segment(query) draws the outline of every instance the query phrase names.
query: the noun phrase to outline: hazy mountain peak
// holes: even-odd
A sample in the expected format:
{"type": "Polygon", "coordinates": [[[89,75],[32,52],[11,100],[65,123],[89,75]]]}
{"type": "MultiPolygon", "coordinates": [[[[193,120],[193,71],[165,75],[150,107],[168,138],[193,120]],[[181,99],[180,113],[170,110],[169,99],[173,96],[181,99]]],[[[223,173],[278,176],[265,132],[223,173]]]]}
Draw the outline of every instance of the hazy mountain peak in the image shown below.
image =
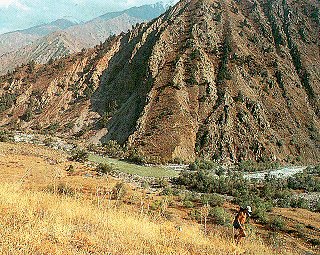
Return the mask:
{"type": "Polygon", "coordinates": [[[72,53],[80,49],[92,47],[104,41],[111,35],[118,34],[129,29],[135,24],[147,21],[157,17],[166,11],[164,5],[159,3],[154,5],[145,5],[118,12],[111,12],[99,17],[84,23],[79,23],[74,17],[64,17],[50,23],[44,24],[20,31],[9,33],[5,35],[0,35],[0,73],[4,73],[8,70],[12,70],[15,66],[20,65],[29,61],[31,56],[36,56],[36,61],[41,59],[41,63],[45,63],[45,56],[50,56],[43,50],[39,51],[39,49],[46,49],[42,46],[49,43],[48,38],[52,38],[59,35],[58,31],[63,31],[67,33],[68,43],[64,40],[59,42],[59,48],[64,49],[56,52],[51,47],[51,51],[54,51],[55,59],[67,54],[72,53]],[[11,52],[2,57],[3,53],[11,52]],[[39,54],[44,54],[44,56],[39,56],[39,54]],[[27,58],[21,57],[26,55],[27,58]],[[37,51],[35,55],[33,51],[37,51]],[[58,55],[60,51],[61,56],[58,55]],[[33,43],[31,47],[30,43],[33,43]],[[29,45],[30,47],[25,47],[29,45]],[[25,52],[29,50],[30,52],[25,52]]]}
{"type": "Polygon", "coordinates": [[[148,5],[144,5],[137,7],[132,7],[126,10],[122,11],[106,13],[106,14],[99,16],[100,19],[104,19],[106,20],[114,18],[121,15],[125,13],[126,14],[132,17],[138,18],[142,20],[150,20],[161,15],[161,14],[165,12],[166,8],[162,2],[157,2],[159,3],[148,5]]]}

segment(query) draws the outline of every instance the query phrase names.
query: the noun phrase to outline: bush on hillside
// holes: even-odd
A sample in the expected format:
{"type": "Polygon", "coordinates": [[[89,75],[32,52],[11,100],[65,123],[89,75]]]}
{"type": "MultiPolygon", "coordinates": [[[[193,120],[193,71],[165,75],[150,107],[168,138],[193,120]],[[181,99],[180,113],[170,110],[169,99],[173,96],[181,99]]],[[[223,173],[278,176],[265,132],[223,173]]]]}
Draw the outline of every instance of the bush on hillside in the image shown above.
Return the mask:
{"type": "Polygon", "coordinates": [[[214,170],[216,169],[218,165],[212,161],[206,160],[197,159],[197,160],[189,165],[190,170],[194,171],[203,170],[214,170]]]}
{"type": "Polygon", "coordinates": [[[133,163],[142,165],[143,164],[147,163],[147,161],[143,154],[140,152],[136,150],[133,150],[129,152],[129,157],[128,155],[127,160],[133,163]]]}
{"type": "Polygon", "coordinates": [[[203,205],[207,205],[207,204],[213,207],[218,206],[222,206],[224,204],[225,200],[221,195],[215,194],[203,194],[201,197],[201,201],[203,205]]]}
{"type": "Polygon", "coordinates": [[[72,154],[70,158],[70,160],[79,162],[83,163],[87,161],[89,156],[88,152],[84,150],[78,149],[77,149],[73,151],[72,154]]]}
{"type": "Polygon", "coordinates": [[[0,142],[6,142],[13,141],[13,135],[9,132],[5,130],[0,130],[0,142]]]}
{"type": "Polygon", "coordinates": [[[281,217],[280,216],[276,216],[272,218],[271,218],[268,224],[270,228],[271,229],[275,231],[284,231],[286,228],[286,224],[287,224],[285,220],[281,217]]]}
{"type": "Polygon", "coordinates": [[[108,174],[114,171],[115,170],[113,166],[109,164],[100,163],[96,168],[95,171],[99,173],[108,174]]]}
{"type": "Polygon", "coordinates": [[[127,193],[127,188],[123,182],[119,182],[113,187],[112,192],[112,197],[113,199],[120,200],[124,198],[127,193]]]}
{"type": "Polygon", "coordinates": [[[230,224],[232,220],[232,216],[223,208],[221,207],[213,207],[215,208],[211,208],[209,212],[209,217],[212,217],[215,223],[221,225],[225,225],[223,226],[230,224]]]}
{"type": "Polygon", "coordinates": [[[111,140],[103,144],[104,153],[108,156],[110,157],[117,158],[123,158],[125,155],[124,149],[118,142],[114,140],[111,140]]]}

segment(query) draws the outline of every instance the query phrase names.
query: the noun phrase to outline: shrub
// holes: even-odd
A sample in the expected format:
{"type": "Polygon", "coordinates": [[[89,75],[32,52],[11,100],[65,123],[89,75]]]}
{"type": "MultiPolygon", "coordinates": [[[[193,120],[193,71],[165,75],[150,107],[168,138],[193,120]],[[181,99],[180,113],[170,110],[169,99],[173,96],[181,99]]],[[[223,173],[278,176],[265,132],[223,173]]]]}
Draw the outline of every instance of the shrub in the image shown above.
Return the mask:
{"type": "Polygon", "coordinates": [[[45,138],[44,142],[43,140],[44,145],[49,147],[54,143],[54,139],[50,137],[46,138],[45,138]]]}
{"type": "Polygon", "coordinates": [[[217,164],[211,161],[207,160],[205,160],[197,159],[195,162],[190,164],[189,166],[190,170],[194,171],[199,170],[212,170],[217,168],[217,164]]]}
{"type": "Polygon", "coordinates": [[[310,239],[309,242],[314,246],[320,246],[320,242],[319,239],[310,239]]]}
{"type": "Polygon", "coordinates": [[[299,197],[301,198],[292,198],[290,202],[290,206],[294,208],[298,208],[309,209],[310,205],[309,207],[309,203],[306,199],[299,197]]]}
{"type": "Polygon", "coordinates": [[[201,199],[200,195],[194,192],[190,193],[185,194],[183,199],[184,201],[188,200],[189,201],[196,202],[198,203],[201,199]]]}
{"type": "Polygon", "coordinates": [[[155,200],[157,201],[153,201],[150,205],[150,210],[154,210],[152,211],[158,210],[161,206],[161,201],[159,200],[155,200]]]}
{"type": "Polygon", "coordinates": [[[224,208],[220,207],[215,207],[211,209],[209,213],[209,216],[212,217],[216,224],[222,225],[226,225],[230,224],[231,220],[231,215],[227,212],[226,212],[224,208]]]}
{"type": "Polygon", "coordinates": [[[118,143],[118,142],[114,140],[111,140],[103,144],[103,149],[104,147],[105,152],[108,156],[116,158],[120,158],[124,157],[124,151],[123,147],[119,144],[118,143]]]}
{"type": "Polygon", "coordinates": [[[285,190],[277,192],[274,197],[276,198],[276,202],[277,206],[282,207],[290,207],[291,203],[292,192],[290,190],[286,189],[285,190]]]}
{"type": "Polygon", "coordinates": [[[296,174],[295,175],[288,178],[288,188],[295,189],[295,190],[300,189],[306,190],[310,192],[316,192],[320,191],[320,180],[314,176],[311,175],[305,172],[306,173],[302,173],[296,174]]]}
{"type": "Polygon", "coordinates": [[[0,142],[7,142],[12,141],[14,140],[12,134],[9,132],[5,130],[0,130],[0,142]]]}
{"type": "Polygon", "coordinates": [[[28,108],[24,114],[20,117],[20,119],[26,122],[30,122],[32,120],[33,116],[33,114],[32,109],[28,108]]]}
{"type": "Polygon", "coordinates": [[[138,164],[145,164],[147,161],[143,154],[140,152],[136,150],[134,150],[130,152],[128,158],[127,156],[127,160],[128,160],[133,163],[138,164]]]}
{"type": "Polygon", "coordinates": [[[252,217],[262,224],[267,224],[269,220],[267,212],[271,210],[272,208],[272,204],[270,203],[261,201],[259,202],[256,201],[253,205],[254,209],[252,215],[252,217]]]}
{"type": "Polygon", "coordinates": [[[118,182],[114,187],[112,190],[112,198],[115,199],[119,200],[124,198],[124,197],[127,193],[127,189],[124,183],[122,182],[118,182]]]}
{"type": "Polygon", "coordinates": [[[197,221],[201,220],[201,212],[199,210],[195,209],[191,210],[189,213],[189,217],[190,215],[191,219],[197,220],[197,221]]]}
{"type": "Polygon", "coordinates": [[[149,189],[150,187],[150,183],[147,181],[145,180],[141,182],[141,187],[144,189],[149,189]]]}
{"type": "Polygon", "coordinates": [[[208,204],[213,207],[218,206],[222,206],[224,204],[225,200],[223,197],[216,194],[203,194],[201,197],[201,201],[203,205],[204,205],[208,204]]]}
{"type": "Polygon", "coordinates": [[[157,200],[151,203],[150,205],[150,209],[154,211],[158,211],[162,216],[167,217],[169,216],[169,218],[171,217],[170,213],[167,212],[168,201],[165,199],[160,199],[162,200],[157,200]]]}
{"type": "Polygon", "coordinates": [[[163,178],[159,178],[155,180],[156,185],[161,188],[167,188],[169,187],[169,183],[167,179],[163,178]]]}
{"type": "Polygon", "coordinates": [[[320,200],[318,200],[315,206],[315,210],[316,212],[320,212],[320,200]]]}
{"type": "Polygon", "coordinates": [[[187,208],[193,208],[194,207],[194,203],[192,201],[186,200],[184,201],[183,202],[183,206],[185,206],[187,208]]]}
{"type": "Polygon", "coordinates": [[[0,98],[0,113],[1,113],[9,109],[16,103],[17,95],[15,94],[10,94],[9,93],[2,95],[0,98]]]}
{"type": "Polygon", "coordinates": [[[95,171],[101,173],[106,174],[110,173],[115,170],[113,166],[109,164],[100,163],[96,168],[95,171]]]}
{"type": "Polygon", "coordinates": [[[173,195],[174,192],[172,188],[168,187],[167,187],[162,190],[161,195],[163,195],[168,196],[173,195]]]}
{"type": "Polygon", "coordinates": [[[284,231],[286,228],[286,224],[285,220],[281,217],[280,216],[276,216],[272,218],[271,219],[269,223],[269,226],[272,230],[277,231],[284,231]]]}
{"type": "Polygon", "coordinates": [[[238,93],[239,94],[235,97],[235,101],[238,102],[243,103],[245,101],[245,97],[242,91],[240,89],[238,93]]]}
{"type": "Polygon", "coordinates": [[[69,186],[65,183],[60,183],[56,186],[51,185],[46,188],[46,192],[47,191],[54,194],[69,196],[74,196],[76,194],[75,189],[69,186]]]}
{"type": "Polygon", "coordinates": [[[88,159],[89,154],[84,150],[78,149],[73,151],[71,156],[70,159],[70,160],[79,162],[83,163],[87,161],[88,159]]]}

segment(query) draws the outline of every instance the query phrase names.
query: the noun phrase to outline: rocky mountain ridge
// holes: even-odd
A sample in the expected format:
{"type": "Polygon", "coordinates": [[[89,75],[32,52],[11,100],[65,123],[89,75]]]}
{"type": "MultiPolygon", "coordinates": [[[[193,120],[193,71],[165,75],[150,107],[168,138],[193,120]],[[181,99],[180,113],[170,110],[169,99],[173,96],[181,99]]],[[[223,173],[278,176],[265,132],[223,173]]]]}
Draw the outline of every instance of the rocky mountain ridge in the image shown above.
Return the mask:
{"type": "Polygon", "coordinates": [[[113,139],[134,149],[152,162],[170,161],[177,159],[191,161],[198,157],[229,163],[235,163],[243,160],[301,162],[319,162],[319,147],[320,143],[319,126],[320,61],[319,50],[319,2],[307,0],[301,1],[282,0],[236,1],[191,0],[181,1],[158,18],[147,24],[138,25],[126,34],[110,38],[103,44],[43,66],[26,65],[0,79],[1,127],[30,129],[43,132],[58,132],[77,136],[92,142],[105,142],[113,139]]]}
{"type": "Polygon", "coordinates": [[[4,74],[8,71],[12,71],[15,67],[22,64],[26,64],[31,61],[44,64],[48,62],[51,58],[56,59],[80,51],[84,48],[90,48],[104,41],[111,35],[126,32],[134,25],[138,23],[144,22],[157,17],[165,11],[165,7],[159,3],[154,5],[145,5],[138,7],[134,7],[124,11],[108,13],[99,17],[84,23],[76,23],[63,18],[50,23],[23,30],[0,35],[0,74],[4,74]]]}
{"type": "Polygon", "coordinates": [[[65,19],[60,19],[55,21],[48,24],[39,25],[28,29],[11,32],[0,35],[0,56],[4,55],[4,54],[15,51],[33,42],[42,37],[52,33],[66,29],[72,26],[76,25],[76,23],[65,19]]]}

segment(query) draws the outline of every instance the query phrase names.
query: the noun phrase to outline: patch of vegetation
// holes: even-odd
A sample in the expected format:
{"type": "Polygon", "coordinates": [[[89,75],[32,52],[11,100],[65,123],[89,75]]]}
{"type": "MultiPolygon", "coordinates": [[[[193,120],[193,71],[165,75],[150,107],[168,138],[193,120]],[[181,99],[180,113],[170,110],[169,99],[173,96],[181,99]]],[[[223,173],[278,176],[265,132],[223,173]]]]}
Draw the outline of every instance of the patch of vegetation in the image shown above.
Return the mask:
{"type": "Polygon", "coordinates": [[[1,113],[9,109],[16,103],[17,95],[18,94],[5,93],[7,94],[3,94],[0,98],[0,113],[1,113]]]}
{"type": "Polygon", "coordinates": [[[220,85],[226,80],[230,80],[231,79],[231,75],[229,70],[228,69],[228,64],[230,53],[232,52],[231,37],[231,36],[228,32],[223,43],[223,44],[221,60],[220,66],[218,70],[217,79],[217,84],[221,84],[220,85]]]}
{"type": "MultiPolygon", "coordinates": [[[[205,193],[209,193],[227,194],[232,196],[236,199],[233,201],[242,206],[246,206],[248,203],[252,205],[254,209],[254,216],[258,218],[261,222],[267,222],[266,212],[272,208],[272,206],[279,206],[288,207],[292,206],[305,208],[307,206],[301,201],[294,201],[292,195],[292,190],[320,191],[320,179],[313,175],[308,173],[298,174],[288,178],[277,178],[271,175],[267,175],[264,180],[260,182],[252,181],[243,177],[243,175],[239,172],[230,172],[226,175],[218,176],[207,170],[201,170],[193,172],[187,171],[181,172],[178,178],[176,178],[176,184],[182,185],[190,190],[205,193]]],[[[308,205],[309,209],[315,210],[308,205]]]]}
{"type": "Polygon", "coordinates": [[[237,96],[236,96],[234,100],[237,102],[244,103],[245,101],[245,97],[242,91],[239,91],[237,96]]]}
{"type": "Polygon", "coordinates": [[[193,208],[194,207],[194,203],[192,201],[186,200],[184,201],[183,202],[183,206],[187,208],[193,208]]]}
{"type": "Polygon", "coordinates": [[[33,114],[32,109],[28,108],[25,112],[20,118],[22,120],[26,122],[30,122],[32,120],[33,116],[33,114]]]}
{"type": "Polygon", "coordinates": [[[30,74],[34,72],[35,70],[36,64],[34,60],[30,61],[27,65],[27,72],[30,74]]]}
{"type": "Polygon", "coordinates": [[[286,230],[286,222],[283,218],[279,216],[274,216],[276,217],[271,218],[269,222],[268,223],[268,224],[270,228],[271,229],[275,231],[282,231],[286,230]]]}
{"type": "Polygon", "coordinates": [[[225,200],[221,195],[215,194],[203,194],[201,197],[201,202],[203,205],[207,205],[207,204],[211,206],[212,207],[218,206],[222,206],[224,204],[225,200]]]}
{"type": "Polygon", "coordinates": [[[108,174],[114,171],[116,169],[110,164],[105,164],[101,163],[96,167],[95,171],[99,173],[108,174]]]}
{"type": "Polygon", "coordinates": [[[13,134],[10,132],[6,130],[0,130],[0,142],[10,142],[14,140],[13,138],[13,134]]]}
{"type": "Polygon", "coordinates": [[[320,135],[319,131],[316,126],[314,122],[312,122],[308,127],[309,132],[310,136],[311,139],[318,142],[320,141],[320,135]]]}
{"type": "Polygon", "coordinates": [[[213,161],[200,159],[196,159],[195,162],[191,163],[189,166],[190,170],[194,171],[199,170],[214,170],[218,168],[218,164],[214,163],[213,161]]]}
{"type": "Polygon", "coordinates": [[[117,141],[113,140],[110,140],[103,144],[104,155],[105,154],[108,156],[115,158],[121,158],[125,157],[125,154],[126,152],[123,146],[120,145],[117,141]]]}
{"type": "Polygon", "coordinates": [[[209,212],[209,216],[213,218],[213,219],[216,224],[223,225],[225,226],[230,224],[232,220],[232,216],[222,207],[213,207],[215,208],[211,208],[209,212]]]}
{"type": "Polygon", "coordinates": [[[57,185],[52,185],[48,186],[45,190],[48,192],[55,194],[67,196],[75,196],[76,192],[74,188],[65,183],[60,183],[57,185]]]}
{"type": "Polygon", "coordinates": [[[130,162],[137,164],[143,165],[143,164],[147,163],[147,160],[143,154],[139,151],[135,149],[134,149],[130,151],[128,157],[126,159],[130,162]]]}
{"type": "Polygon", "coordinates": [[[83,93],[84,93],[85,98],[89,99],[93,94],[94,92],[94,85],[91,83],[88,84],[90,85],[87,85],[83,93]]]}
{"type": "Polygon", "coordinates": [[[280,45],[284,45],[285,42],[282,35],[280,28],[277,24],[276,17],[275,19],[273,8],[273,3],[275,3],[271,0],[269,0],[266,5],[265,12],[266,10],[266,16],[268,17],[269,21],[271,24],[272,32],[274,40],[275,45],[278,49],[280,46],[280,45]]]}
{"type": "Polygon", "coordinates": [[[221,22],[222,18],[222,12],[216,12],[218,13],[214,13],[213,16],[213,20],[219,23],[221,22]]]}
{"type": "Polygon", "coordinates": [[[124,198],[128,191],[128,190],[124,183],[122,182],[120,182],[116,184],[112,190],[112,198],[118,200],[120,200],[124,198]]]}
{"type": "Polygon", "coordinates": [[[251,25],[249,24],[247,19],[244,19],[244,20],[240,22],[240,28],[242,28],[246,27],[250,29],[251,29],[251,25]]]}
{"type": "Polygon", "coordinates": [[[287,183],[288,188],[296,190],[303,190],[311,192],[320,192],[320,182],[319,178],[318,178],[312,174],[310,174],[305,171],[304,173],[299,173],[293,176],[288,178],[287,183]]]}
{"type": "Polygon", "coordinates": [[[87,151],[81,149],[77,149],[73,151],[71,155],[70,160],[79,162],[83,163],[87,161],[88,161],[88,159],[89,155],[87,151]]]}
{"type": "Polygon", "coordinates": [[[56,133],[59,128],[60,128],[60,124],[58,123],[53,123],[51,124],[44,129],[44,132],[48,134],[52,134],[56,133]]]}
{"type": "MultiPolygon", "coordinates": [[[[293,62],[298,75],[306,93],[307,93],[309,100],[313,102],[315,98],[315,92],[311,84],[309,77],[310,75],[305,67],[302,62],[300,53],[297,45],[294,41],[291,35],[290,30],[290,23],[286,22],[284,26],[284,30],[287,37],[288,45],[293,62]]],[[[289,19],[290,14],[290,10],[285,0],[282,1],[283,4],[285,19],[289,19]]]]}

